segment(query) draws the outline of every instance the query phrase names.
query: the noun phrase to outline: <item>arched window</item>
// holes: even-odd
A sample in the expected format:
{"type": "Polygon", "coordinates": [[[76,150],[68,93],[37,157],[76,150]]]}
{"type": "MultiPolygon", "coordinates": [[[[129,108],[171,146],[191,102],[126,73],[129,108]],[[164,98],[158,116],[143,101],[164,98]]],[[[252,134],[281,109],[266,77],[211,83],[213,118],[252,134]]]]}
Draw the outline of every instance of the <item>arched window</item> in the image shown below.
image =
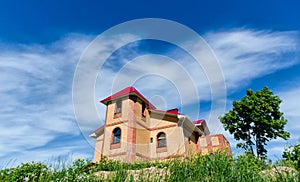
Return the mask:
{"type": "Polygon", "coordinates": [[[166,147],[166,134],[163,132],[161,132],[157,134],[157,147],[159,148],[166,147]]]}
{"type": "Polygon", "coordinates": [[[112,138],[113,136],[112,143],[113,144],[115,144],[120,143],[121,137],[121,129],[118,127],[114,129],[112,135],[113,135],[112,138]]]}

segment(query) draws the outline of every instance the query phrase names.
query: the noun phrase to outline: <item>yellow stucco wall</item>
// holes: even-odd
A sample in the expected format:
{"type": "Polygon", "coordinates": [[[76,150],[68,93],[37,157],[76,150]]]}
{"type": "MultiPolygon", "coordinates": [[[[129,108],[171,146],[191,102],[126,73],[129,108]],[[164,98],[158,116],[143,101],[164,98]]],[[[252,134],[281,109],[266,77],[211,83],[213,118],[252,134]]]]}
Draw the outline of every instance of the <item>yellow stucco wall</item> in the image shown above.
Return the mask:
{"type": "MultiPolygon", "coordinates": [[[[150,122],[149,115],[150,117],[148,109],[145,109],[144,114],[145,117],[143,119],[142,114],[142,102],[139,98],[138,100],[135,104],[135,109],[134,113],[135,111],[136,120],[137,122],[143,124],[141,125],[137,125],[137,128],[145,129],[145,127],[148,128],[150,127],[150,122]]],[[[147,105],[146,107],[148,107],[147,105]]]]}
{"type": "Polygon", "coordinates": [[[189,138],[185,138],[185,145],[186,155],[188,156],[193,155],[196,151],[197,153],[197,146],[193,141],[188,139],[189,138]]]}
{"type": "Polygon", "coordinates": [[[105,138],[103,144],[104,144],[103,149],[103,155],[107,157],[108,158],[117,158],[112,155],[123,153],[126,152],[127,131],[127,126],[126,124],[122,123],[122,124],[115,125],[106,127],[104,130],[105,134],[104,132],[105,138]],[[113,130],[117,127],[119,127],[121,130],[121,144],[120,148],[111,149],[112,134],[113,130]]]}
{"type": "Polygon", "coordinates": [[[136,132],[136,152],[145,156],[149,157],[150,153],[149,150],[150,150],[149,146],[150,142],[150,131],[145,128],[141,127],[137,127],[136,132]]]}
{"type": "Polygon", "coordinates": [[[125,100],[122,100],[122,112],[121,117],[117,117],[116,119],[115,115],[116,101],[114,101],[110,104],[107,106],[106,119],[106,125],[112,125],[114,123],[122,121],[128,121],[128,114],[130,106],[129,103],[129,99],[125,100]]]}
{"type": "Polygon", "coordinates": [[[151,113],[149,117],[150,117],[149,120],[149,126],[150,128],[166,126],[172,124],[177,124],[178,120],[179,119],[175,116],[171,116],[158,113],[151,113]]]}
{"type": "MultiPolygon", "coordinates": [[[[153,137],[153,142],[154,143],[150,144],[150,158],[164,158],[173,155],[182,155],[184,152],[184,148],[182,134],[181,128],[177,126],[172,127],[163,129],[162,129],[151,131],[151,133],[150,137],[153,137]],[[157,152],[157,135],[159,132],[164,132],[166,135],[167,152],[157,152]]],[[[167,122],[163,121],[167,124],[165,125],[170,125],[170,122],[167,122]]]]}
{"type": "Polygon", "coordinates": [[[94,154],[94,160],[92,161],[96,162],[100,160],[101,159],[101,155],[103,142],[103,135],[99,135],[101,136],[97,137],[96,142],[94,154]]]}

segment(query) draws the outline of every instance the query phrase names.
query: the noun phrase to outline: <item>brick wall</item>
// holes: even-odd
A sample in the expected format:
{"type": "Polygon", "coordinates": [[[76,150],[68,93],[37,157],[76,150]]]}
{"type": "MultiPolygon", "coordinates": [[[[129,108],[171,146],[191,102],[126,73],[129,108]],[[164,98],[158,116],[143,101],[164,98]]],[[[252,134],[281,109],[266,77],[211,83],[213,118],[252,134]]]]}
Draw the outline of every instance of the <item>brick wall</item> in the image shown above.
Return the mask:
{"type": "Polygon", "coordinates": [[[197,144],[197,150],[201,152],[201,154],[209,154],[214,152],[215,151],[219,150],[223,151],[227,151],[227,152],[231,153],[230,144],[227,140],[223,134],[214,134],[216,135],[204,136],[200,137],[197,144]]]}

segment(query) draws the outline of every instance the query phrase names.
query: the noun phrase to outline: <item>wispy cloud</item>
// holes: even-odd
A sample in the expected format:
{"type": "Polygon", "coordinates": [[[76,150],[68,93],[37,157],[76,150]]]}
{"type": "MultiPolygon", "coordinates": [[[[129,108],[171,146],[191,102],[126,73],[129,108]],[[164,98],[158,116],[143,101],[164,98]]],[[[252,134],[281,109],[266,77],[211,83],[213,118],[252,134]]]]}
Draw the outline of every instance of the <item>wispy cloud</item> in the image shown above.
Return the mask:
{"type": "Polygon", "coordinates": [[[285,68],[290,67],[296,64],[299,64],[299,60],[297,54],[299,54],[299,32],[293,31],[280,32],[264,31],[259,31],[243,29],[220,32],[211,32],[206,34],[205,38],[214,51],[222,66],[227,87],[229,91],[237,89],[242,85],[248,84],[249,81],[255,78],[261,77],[285,68]]]}
{"type": "Polygon", "coordinates": [[[87,143],[80,137],[76,137],[75,140],[62,141],[58,144],[54,145],[39,147],[31,149],[25,148],[23,146],[23,150],[13,151],[5,157],[0,157],[0,168],[9,167],[14,167],[22,162],[31,161],[39,162],[43,162],[52,165],[56,165],[60,166],[64,164],[68,164],[76,159],[81,158],[92,159],[93,155],[93,148],[87,145],[87,143]]]}
{"type": "MultiPolygon", "coordinates": [[[[244,29],[238,29],[219,32],[210,32],[204,35],[204,38],[212,49],[218,60],[224,76],[224,80],[217,81],[224,81],[227,88],[227,92],[232,93],[247,85],[251,80],[262,77],[271,73],[299,64],[299,60],[297,56],[299,53],[299,33],[294,31],[280,32],[264,31],[260,31],[244,29]]],[[[173,107],[180,104],[183,108],[188,105],[202,101],[211,101],[212,97],[212,85],[214,81],[208,76],[204,67],[197,62],[194,61],[182,51],[172,50],[165,55],[178,58],[174,61],[150,56],[143,56],[129,63],[123,65],[121,69],[117,72],[106,73],[105,75],[111,75],[117,77],[113,80],[121,86],[132,84],[138,78],[137,85],[141,90],[145,90],[146,95],[158,94],[166,100],[167,105],[173,107]],[[174,99],[174,95],[180,96],[180,100],[174,99]],[[160,78],[154,77],[151,74],[157,74],[160,78]],[[168,81],[174,85],[167,84],[168,81]],[[153,83],[149,85],[143,83],[153,83]],[[145,77],[140,78],[141,74],[145,77]]],[[[189,46],[193,50],[192,55],[200,54],[200,64],[206,59],[208,52],[203,52],[200,45],[189,42],[189,46]]],[[[216,108],[216,110],[211,112],[212,115],[209,121],[211,125],[217,125],[220,112],[222,112],[222,108],[216,108]]],[[[210,118],[208,114],[206,119],[210,118]]],[[[198,116],[190,113],[193,116],[198,116]]]]}
{"type": "Polygon", "coordinates": [[[0,60],[0,83],[1,87],[0,98],[2,105],[0,109],[0,120],[1,138],[0,145],[1,151],[0,158],[4,158],[14,153],[16,154],[23,151],[28,151],[38,147],[46,146],[50,142],[54,140],[59,140],[60,134],[73,135],[79,135],[80,133],[76,124],[72,109],[71,93],[72,79],[75,67],[82,50],[87,46],[92,37],[81,35],[73,34],[60,41],[47,45],[1,45],[0,60]]]}
{"type": "MultiPolygon", "coordinates": [[[[246,86],[249,86],[250,81],[276,72],[283,69],[291,68],[295,65],[299,64],[299,32],[291,31],[283,32],[261,31],[238,29],[234,30],[219,32],[210,32],[205,35],[205,38],[215,53],[222,67],[226,82],[227,92],[233,96],[235,92],[246,86]]],[[[267,147],[269,152],[269,156],[273,159],[277,159],[281,157],[284,147],[289,143],[299,140],[299,136],[297,134],[299,130],[297,122],[300,118],[298,118],[298,111],[300,107],[297,104],[297,98],[294,97],[299,93],[299,88],[289,89],[294,87],[282,87],[285,91],[278,94],[284,101],[282,105],[282,110],[289,121],[286,127],[287,131],[291,132],[291,139],[287,141],[281,139],[273,140],[267,147]]],[[[220,132],[224,133],[231,143],[234,150],[238,150],[234,147],[237,143],[234,139],[228,132],[224,132],[222,128],[217,128],[221,126],[221,124],[218,120],[218,115],[215,115],[209,124],[211,128],[215,128],[220,132]]],[[[208,113],[204,111],[204,116],[208,118],[208,113]]],[[[227,111],[230,107],[226,109],[227,111]]]]}
{"type": "MultiPolygon", "coordinates": [[[[300,136],[299,132],[300,128],[299,124],[300,116],[300,107],[298,103],[300,102],[300,101],[299,97],[297,97],[300,92],[300,86],[296,84],[295,84],[291,87],[287,87],[290,89],[284,89],[284,91],[281,91],[277,94],[283,101],[281,105],[281,110],[284,114],[285,118],[289,121],[288,122],[285,128],[291,133],[291,138],[288,142],[293,143],[300,142],[300,136]]],[[[298,83],[299,79],[297,82],[298,83]]]]}

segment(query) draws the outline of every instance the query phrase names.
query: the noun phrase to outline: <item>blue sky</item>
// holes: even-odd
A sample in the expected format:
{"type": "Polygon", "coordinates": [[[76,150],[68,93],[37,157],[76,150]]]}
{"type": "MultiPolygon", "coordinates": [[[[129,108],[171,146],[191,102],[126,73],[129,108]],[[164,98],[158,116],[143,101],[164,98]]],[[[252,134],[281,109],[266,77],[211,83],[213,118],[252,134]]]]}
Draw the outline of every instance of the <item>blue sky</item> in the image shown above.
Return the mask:
{"type": "MultiPolygon", "coordinates": [[[[270,159],[279,159],[286,144],[300,142],[300,108],[299,104],[300,84],[299,34],[300,28],[298,2],[294,1],[283,2],[279,1],[250,1],[246,2],[238,1],[221,2],[217,1],[192,1],[188,2],[172,1],[157,1],[145,2],[137,1],[111,2],[89,1],[28,1],[2,1],[0,7],[0,100],[2,104],[0,111],[0,164],[4,165],[11,161],[18,163],[33,160],[47,161],[58,156],[69,156],[93,158],[93,141],[85,135],[102,124],[105,116],[104,107],[96,102],[98,117],[90,115],[88,111],[84,115],[85,123],[78,123],[75,118],[73,109],[72,92],[73,78],[77,63],[91,41],[104,31],[114,26],[127,21],[142,18],[162,18],[178,22],[194,30],[208,43],[215,55],[222,70],[226,87],[226,111],[231,108],[231,102],[244,96],[246,89],[251,88],[255,90],[268,86],[274,93],[284,99],[281,108],[289,122],[285,128],[292,134],[289,141],[277,140],[271,142],[268,146],[270,159]]],[[[212,101],[209,83],[204,71],[192,64],[188,55],[174,46],[160,41],[138,41],[123,47],[113,54],[101,69],[96,67],[90,68],[98,71],[95,100],[99,100],[111,94],[112,83],[119,79],[120,84],[114,89],[119,89],[129,83],[140,74],[137,70],[149,75],[139,78],[134,84],[136,88],[162,110],[176,107],[189,116],[191,120],[204,118],[212,123],[217,123],[217,116],[213,115],[211,120],[208,119],[212,101]],[[180,94],[176,86],[184,81],[176,73],[179,65],[193,76],[193,86],[201,91],[192,97],[188,90],[181,90],[180,94]],[[155,70],[157,74],[169,69],[165,74],[166,78],[150,74],[149,70],[155,70]],[[173,95],[184,96],[182,101],[173,95]]],[[[140,35],[132,34],[107,41],[103,47],[117,47],[121,43],[140,35]]],[[[236,143],[228,133],[224,132],[234,147],[236,143]]],[[[242,153],[241,149],[234,149],[235,154],[242,153]]]]}

